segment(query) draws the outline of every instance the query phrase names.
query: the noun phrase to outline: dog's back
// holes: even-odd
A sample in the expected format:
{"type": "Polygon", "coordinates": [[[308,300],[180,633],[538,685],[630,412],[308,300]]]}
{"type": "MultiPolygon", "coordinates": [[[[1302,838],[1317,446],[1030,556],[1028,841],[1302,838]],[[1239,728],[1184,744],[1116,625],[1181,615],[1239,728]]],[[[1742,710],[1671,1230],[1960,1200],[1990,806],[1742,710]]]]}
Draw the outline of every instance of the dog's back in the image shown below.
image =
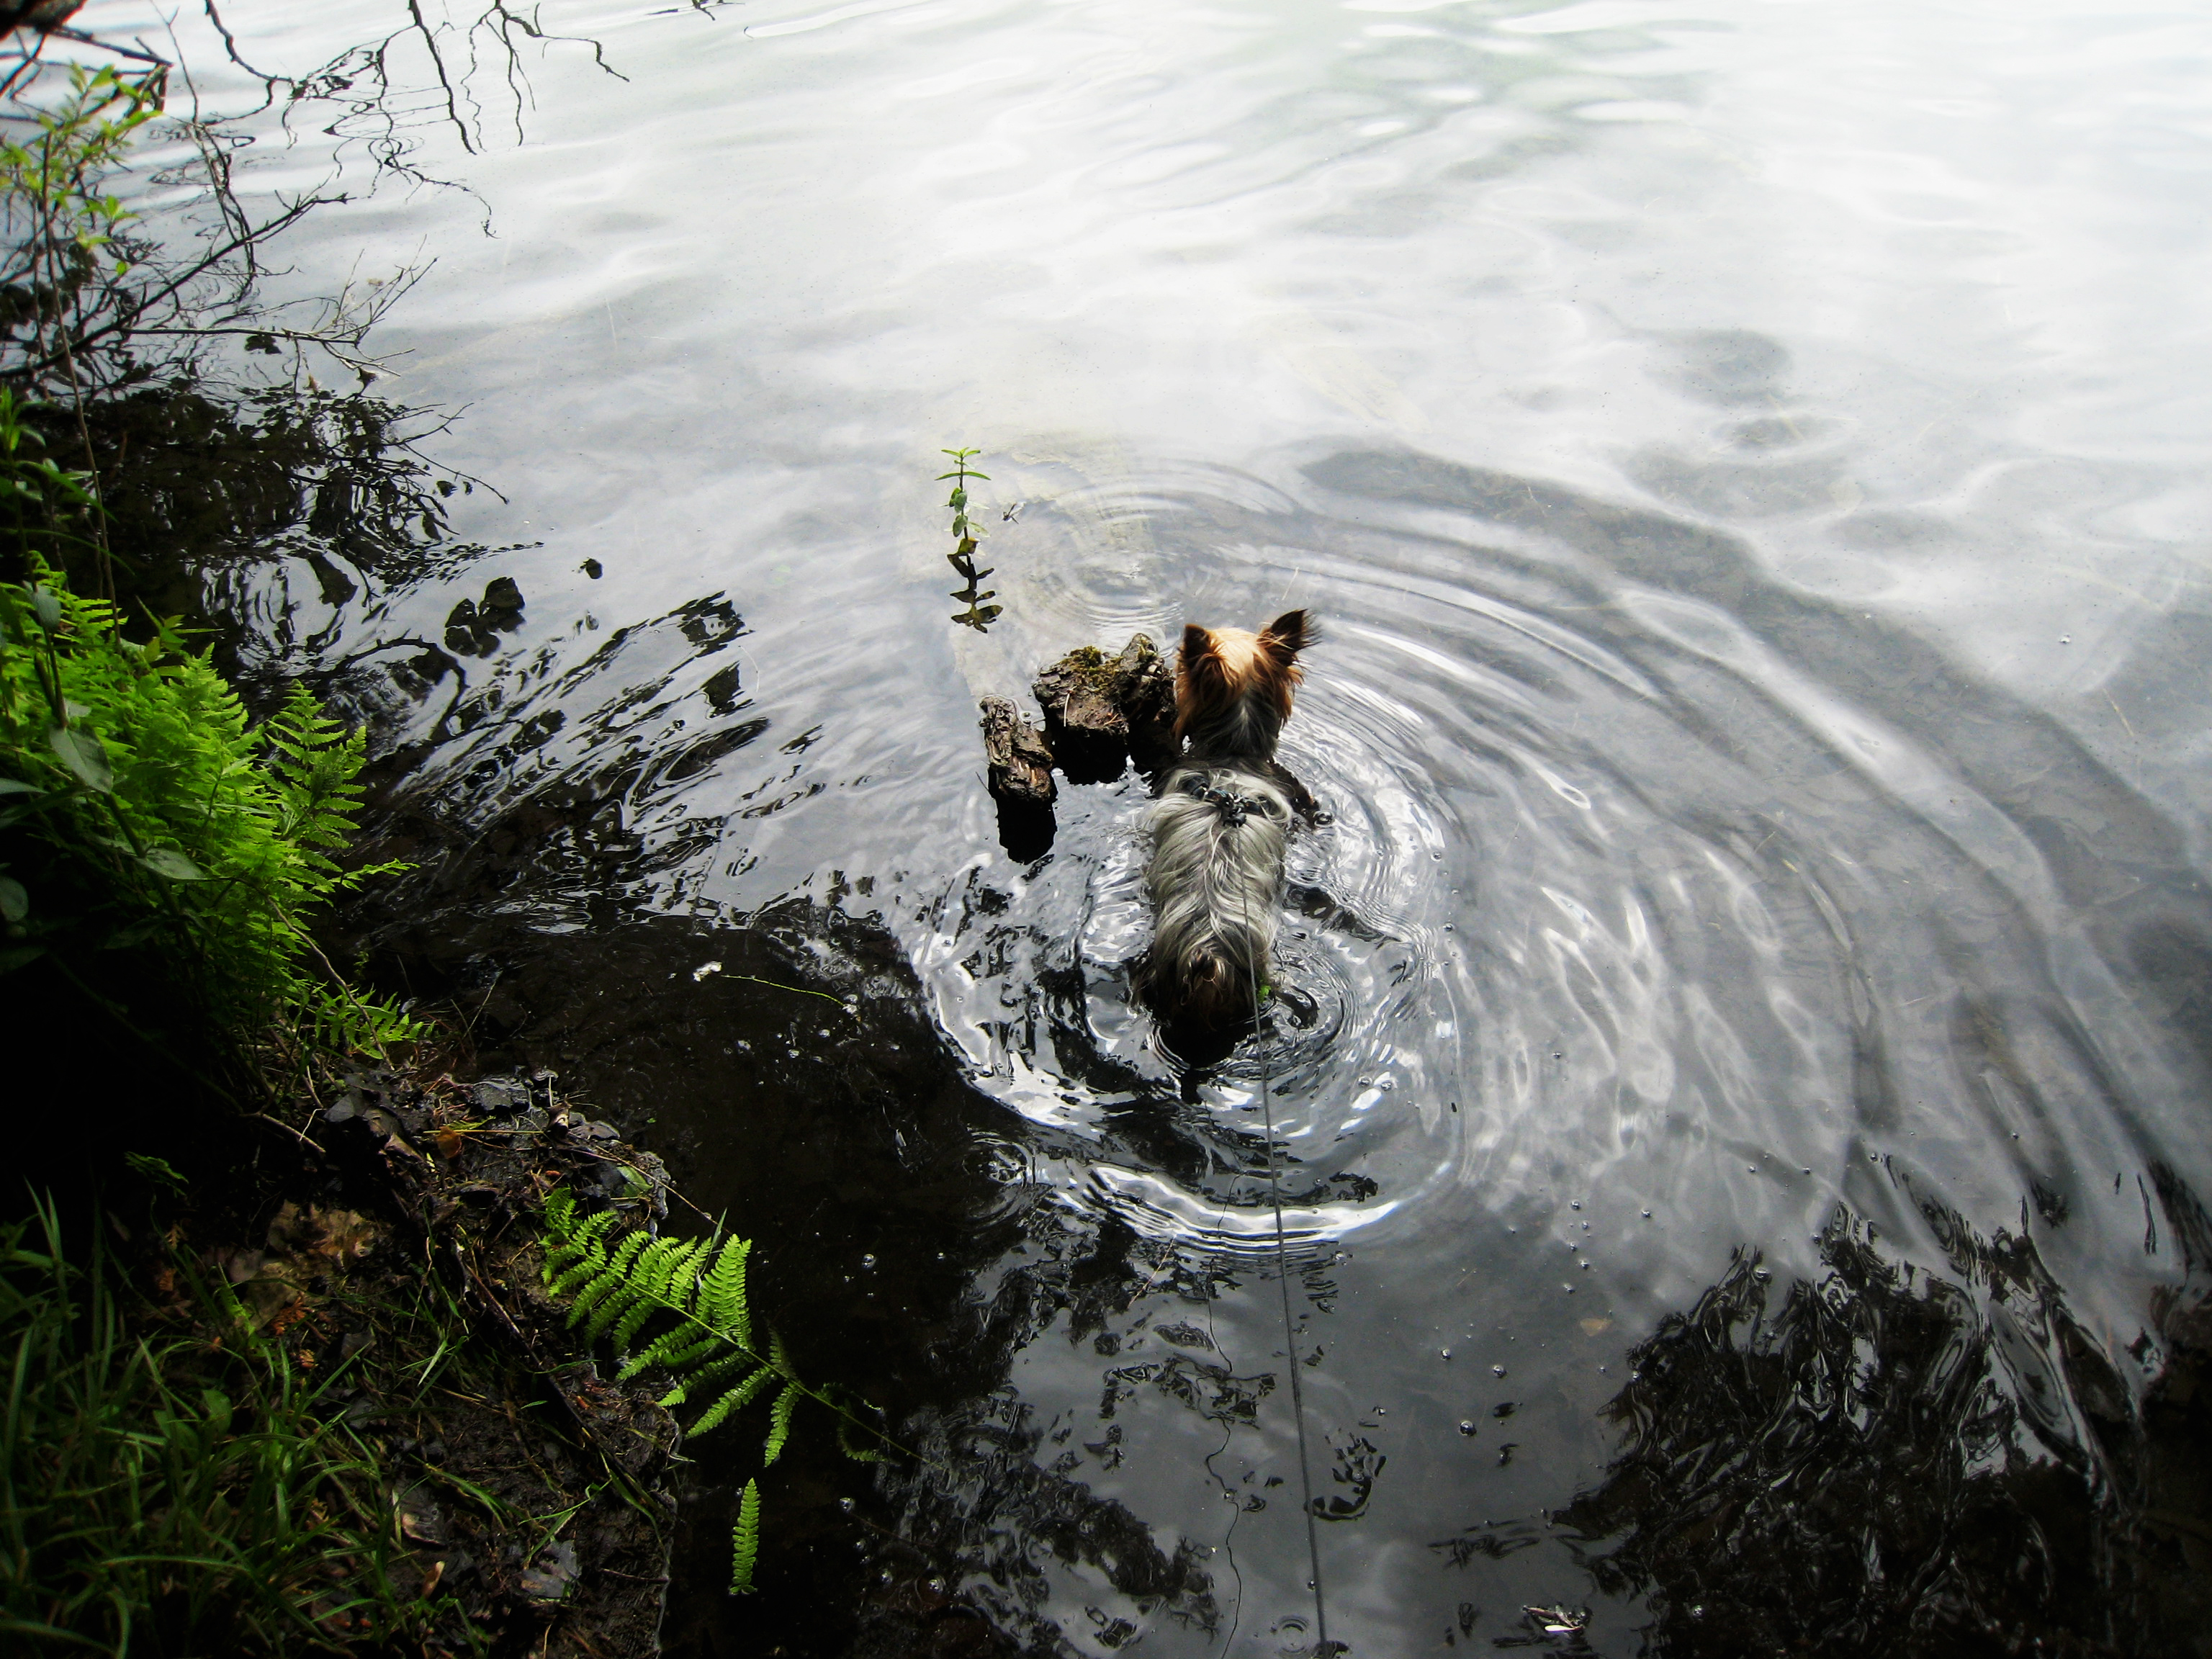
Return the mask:
{"type": "Polygon", "coordinates": [[[1176,677],[1177,732],[1188,744],[1184,756],[1168,773],[1150,819],[1153,846],[1146,878],[1157,921],[1143,988],[1165,1019],[1218,1029],[1250,1016],[1256,1008],[1284,898],[1284,857],[1296,800],[1273,756],[1301,672],[1295,659],[1313,637],[1304,611],[1287,613],[1256,633],[1186,627],[1176,677]]]}

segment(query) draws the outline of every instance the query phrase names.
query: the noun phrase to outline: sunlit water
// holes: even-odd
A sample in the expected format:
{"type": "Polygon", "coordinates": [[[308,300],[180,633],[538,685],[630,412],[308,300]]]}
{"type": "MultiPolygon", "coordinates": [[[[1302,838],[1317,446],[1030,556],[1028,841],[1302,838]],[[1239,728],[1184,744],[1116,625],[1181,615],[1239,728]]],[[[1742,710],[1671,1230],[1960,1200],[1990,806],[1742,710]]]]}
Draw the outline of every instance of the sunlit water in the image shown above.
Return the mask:
{"type": "MultiPolygon", "coordinates": [[[[2045,5],[942,3],[549,7],[548,25],[603,41],[617,81],[574,46],[530,52],[522,142],[489,70],[475,155],[430,121],[419,156],[473,193],[387,187],[291,240],[297,292],[435,258],[380,336],[405,400],[468,407],[436,453],[497,486],[459,518],[497,562],[331,610],[303,566],[266,567],[238,590],[272,663],[323,674],[385,744],[428,743],[415,786],[478,826],[560,784],[607,791],[632,855],[517,894],[546,929],[576,928],[605,897],[731,924],[792,893],[876,919],[900,941],[947,1053],[1001,1108],[1000,1178],[1048,1194],[1078,1237],[1111,1216],[1183,1267],[1112,1316],[1110,1345],[1058,1319],[1021,1347],[1010,1376],[1054,1470],[1207,1562],[1216,1617],[1036,1549],[1042,1588],[967,1587],[994,1615],[1086,1652],[1277,1651],[1310,1616],[1257,1087],[1273,1088],[1318,1492],[1358,1512],[1321,1528],[1330,1633],[1364,1656],[1424,1652],[1592,1592],[1539,1517],[1601,1474],[1626,1350],[1752,1247],[1778,1277],[1819,1277],[1814,1237],[1843,1212],[1897,1260],[1944,1272],[1958,1236],[2031,1237],[2079,1326],[2136,1387],[2160,1369],[2152,1298],[2186,1273],[2151,1170],[2212,1192],[2206,1091],[2207,404],[2208,25],[2201,16],[2045,5]],[[1053,856],[1024,868],[999,850],[974,712],[1071,646],[1262,619],[1303,605],[1322,627],[1284,752],[1334,818],[1296,845],[1279,1004],[1262,1037],[1185,1088],[1127,994],[1148,924],[1138,887],[1142,783],[1066,790],[1053,856]],[[1000,620],[986,635],[953,623],[940,447],[975,445],[1000,620]],[[527,594],[524,626],[434,684],[408,667],[491,573],[527,594]],[[1233,1376],[1275,1378],[1246,1422],[1127,1368],[1215,1350],[1233,1376]],[[1517,1516],[1537,1542],[1452,1565],[1437,1540],[1517,1516]]],[[[246,57],[295,71],[383,27],[398,8],[360,1],[236,8],[246,57]]],[[[2049,1326],[1983,1304],[2047,1457],[2083,1441],[2049,1326]]],[[[309,126],[259,176],[271,188],[321,177],[329,147],[309,126]]],[[[1599,1604],[1589,1639],[1632,1651],[1635,1607],[1599,1604]]]]}

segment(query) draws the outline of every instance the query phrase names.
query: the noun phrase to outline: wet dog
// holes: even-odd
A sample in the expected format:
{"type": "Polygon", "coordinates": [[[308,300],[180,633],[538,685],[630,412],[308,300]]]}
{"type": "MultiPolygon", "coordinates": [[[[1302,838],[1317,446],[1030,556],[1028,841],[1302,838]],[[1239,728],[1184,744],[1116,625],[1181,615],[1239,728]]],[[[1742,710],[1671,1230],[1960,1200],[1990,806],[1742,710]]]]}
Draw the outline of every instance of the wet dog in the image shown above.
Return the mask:
{"type": "Polygon", "coordinates": [[[1312,798],[1274,759],[1302,673],[1297,658],[1316,638],[1303,610],[1280,616],[1258,632],[1186,626],[1176,678],[1176,732],[1185,750],[1166,773],[1149,817],[1152,846],[1146,881],[1155,914],[1155,935],[1139,982],[1147,1000],[1170,1028],[1217,1032],[1254,1018],[1285,896],[1285,854],[1293,816],[1316,817],[1312,798]]]}

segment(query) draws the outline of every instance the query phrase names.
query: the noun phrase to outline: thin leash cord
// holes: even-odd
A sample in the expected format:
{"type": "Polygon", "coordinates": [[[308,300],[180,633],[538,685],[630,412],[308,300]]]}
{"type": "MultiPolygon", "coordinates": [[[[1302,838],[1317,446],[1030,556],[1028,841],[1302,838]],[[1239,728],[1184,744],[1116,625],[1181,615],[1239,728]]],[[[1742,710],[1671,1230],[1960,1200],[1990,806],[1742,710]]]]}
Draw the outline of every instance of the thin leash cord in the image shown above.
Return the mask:
{"type": "Polygon", "coordinates": [[[1289,1281],[1290,1272],[1275,1135],[1272,1121],[1271,1086],[1264,1035],[1261,1030],[1261,993],[1257,945],[1248,908],[1243,910],[1250,980],[1264,1129],[1267,1151],[1267,1166],[1285,1342],[1298,1455],[1302,1502],[1315,1608],[1316,1659],[1328,1659],[1332,1652],[1327,1633],[1325,1602],[1319,1553],[1299,1357],[1296,1342],[1289,1281]]]}

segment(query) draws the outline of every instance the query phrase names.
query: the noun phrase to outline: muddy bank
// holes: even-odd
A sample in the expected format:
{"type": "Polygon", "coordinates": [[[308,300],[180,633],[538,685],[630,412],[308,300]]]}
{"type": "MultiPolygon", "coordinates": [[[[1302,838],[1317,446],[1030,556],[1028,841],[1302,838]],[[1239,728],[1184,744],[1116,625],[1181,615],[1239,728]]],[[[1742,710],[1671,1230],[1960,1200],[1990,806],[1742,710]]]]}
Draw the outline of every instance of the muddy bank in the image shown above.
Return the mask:
{"type": "MultiPolygon", "coordinates": [[[[188,1259],[230,1284],[246,1322],[280,1343],[302,1376],[331,1378],[321,1403],[380,1456],[397,1535],[411,1562],[392,1576],[425,1602],[425,1651],[640,1656],[656,1652],[666,1585],[679,1432],[647,1379],[624,1385],[607,1377],[540,1282],[539,1208],[546,1194],[562,1185],[641,1224],[666,1213],[665,1172],[558,1092],[551,1079],[486,1079],[471,1085],[377,1073],[347,1079],[335,1094],[304,1103],[307,1126],[285,1166],[266,1171],[254,1210],[186,1208],[169,1227],[188,1259]]],[[[145,1280],[185,1313],[174,1267],[148,1261],[145,1280]]]]}

